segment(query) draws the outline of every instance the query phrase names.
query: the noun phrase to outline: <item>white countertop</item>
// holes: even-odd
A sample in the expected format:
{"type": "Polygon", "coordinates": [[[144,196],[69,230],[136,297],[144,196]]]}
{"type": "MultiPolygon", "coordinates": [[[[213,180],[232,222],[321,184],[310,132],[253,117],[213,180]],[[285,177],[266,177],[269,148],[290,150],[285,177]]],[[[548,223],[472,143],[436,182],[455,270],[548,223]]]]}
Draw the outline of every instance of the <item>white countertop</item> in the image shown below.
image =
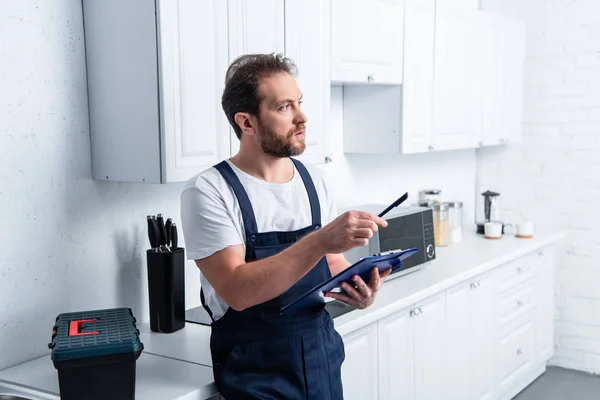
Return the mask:
{"type": "MultiPolygon", "coordinates": [[[[565,236],[565,232],[549,231],[541,231],[531,239],[519,239],[507,234],[500,240],[488,240],[475,233],[466,232],[462,243],[436,249],[437,253],[436,259],[428,263],[419,271],[396,277],[392,276],[383,285],[373,305],[364,310],[355,310],[335,318],[334,323],[336,330],[343,335],[364,326],[466,280],[497,267],[559,240],[565,236]]],[[[206,326],[187,322],[182,330],[168,334],[150,332],[148,324],[141,324],[139,328],[141,332],[140,337],[147,352],[207,366],[212,366],[209,348],[210,328],[206,326]]]]}
{"type": "MultiPolygon", "coordinates": [[[[336,330],[343,335],[375,321],[462,282],[472,278],[557,241],[565,236],[565,232],[537,232],[533,239],[520,239],[507,235],[501,240],[487,240],[478,234],[466,232],[462,243],[436,249],[437,253],[436,260],[429,262],[420,270],[406,275],[389,278],[382,287],[373,305],[366,310],[355,310],[334,319],[336,330]]],[[[211,368],[212,363],[209,349],[210,329],[206,326],[187,322],[185,328],[169,334],[151,332],[147,323],[142,323],[138,325],[144,350],[137,363],[136,397],[147,400],[192,399],[206,399],[216,393],[211,368]]],[[[27,386],[36,387],[51,393],[58,393],[57,374],[48,356],[0,372],[0,380],[12,381],[27,386]]]]}
{"type": "MultiPolygon", "coordinates": [[[[144,350],[136,362],[136,398],[147,400],[205,400],[218,393],[213,378],[212,368],[195,364],[187,363],[150,354],[144,350]]],[[[58,374],[49,355],[0,371],[0,381],[6,381],[33,388],[55,395],[54,399],[59,400],[59,391],[58,374]]]]}

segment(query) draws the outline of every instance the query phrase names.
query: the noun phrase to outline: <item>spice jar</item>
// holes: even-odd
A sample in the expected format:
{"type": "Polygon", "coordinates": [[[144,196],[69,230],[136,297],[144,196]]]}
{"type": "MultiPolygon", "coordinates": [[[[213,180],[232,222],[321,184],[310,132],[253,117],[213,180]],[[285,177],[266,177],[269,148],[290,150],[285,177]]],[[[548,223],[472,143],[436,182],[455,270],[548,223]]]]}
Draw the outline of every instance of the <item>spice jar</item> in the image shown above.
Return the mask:
{"type": "Polygon", "coordinates": [[[449,243],[454,244],[462,242],[463,236],[463,203],[459,201],[452,201],[447,203],[449,207],[449,243]]]}
{"type": "Polygon", "coordinates": [[[445,203],[432,204],[433,213],[434,233],[434,239],[436,247],[440,246],[448,246],[448,231],[449,205],[445,203]]]}

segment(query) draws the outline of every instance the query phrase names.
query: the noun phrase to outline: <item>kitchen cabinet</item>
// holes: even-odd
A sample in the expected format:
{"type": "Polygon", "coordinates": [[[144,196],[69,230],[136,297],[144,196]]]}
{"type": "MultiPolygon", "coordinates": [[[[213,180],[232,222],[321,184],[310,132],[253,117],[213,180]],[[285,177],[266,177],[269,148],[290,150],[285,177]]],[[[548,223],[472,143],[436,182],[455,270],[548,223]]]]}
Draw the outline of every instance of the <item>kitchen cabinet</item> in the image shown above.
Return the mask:
{"type": "MultiPolygon", "coordinates": [[[[284,1],[276,0],[228,0],[229,53],[229,63],[233,62],[239,56],[248,53],[278,53],[285,54],[285,26],[284,1]]],[[[235,155],[239,150],[239,140],[235,134],[234,129],[230,128],[231,155],[235,155]]]]}
{"type": "Polygon", "coordinates": [[[538,277],[536,281],[535,295],[539,300],[539,305],[537,309],[537,319],[536,342],[538,347],[536,350],[539,362],[550,358],[554,351],[554,311],[555,303],[554,299],[555,277],[555,267],[552,261],[555,257],[555,249],[552,247],[547,247],[538,251],[532,256],[532,260],[536,265],[536,270],[538,277]]]}
{"type": "Polygon", "coordinates": [[[493,385],[495,357],[494,352],[494,341],[496,314],[494,291],[494,281],[492,273],[486,275],[474,278],[447,291],[447,318],[449,322],[447,328],[447,353],[448,368],[447,397],[452,398],[470,400],[493,400],[493,385]]]}
{"type": "Polygon", "coordinates": [[[378,363],[377,340],[378,337],[377,324],[372,324],[357,330],[342,337],[345,348],[345,359],[342,365],[342,381],[344,394],[344,398],[350,400],[378,399],[378,363]]]}
{"type": "Polygon", "coordinates": [[[410,308],[395,313],[379,321],[378,351],[379,357],[379,399],[393,400],[394,399],[415,400],[415,341],[413,317],[414,309],[410,308]]]}
{"type": "Polygon", "coordinates": [[[398,84],[402,83],[404,0],[331,0],[331,80],[340,83],[361,83],[398,84]]]}
{"type": "Polygon", "coordinates": [[[406,310],[398,312],[378,322],[379,328],[379,353],[380,399],[424,399],[443,398],[445,393],[445,380],[446,370],[444,365],[446,345],[445,337],[446,321],[444,292],[435,296],[430,297],[406,310]]]}
{"type": "Polygon", "coordinates": [[[198,2],[189,0],[144,2],[109,0],[103,1],[83,0],[84,14],[92,163],[92,175],[95,179],[154,183],[164,183],[184,180],[200,170],[217,162],[229,154],[228,122],[219,107],[224,75],[228,65],[227,4],[217,0],[198,2]],[[213,61],[206,64],[207,57],[213,61]]]}
{"type": "Polygon", "coordinates": [[[295,61],[298,68],[297,80],[303,96],[303,110],[307,117],[306,146],[305,152],[296,158],[306,164],[320,164],[325,163],[331,147],[329,129],[330,104],[331,100],[330,81],[330,0],[285,0],[285,55],[295,61]]]}
{"type": "MultiPolygon", "coordinates": [[[[230,41],[229,56],[230,62],[243,53],[280,53],[292,59],[298,68],[297,80],[303,95],[303,108],[307,116],[306,151],[298,159],[306,164],[315,164],[324,163],[330,147],[328,130],[330,97],[330,31],[330,2],[314,0],[261,0],[257,1],[239,0],[229,0],[229,29],[230,41]]],[[[230,132],[231,148],[231,156],[239,152],[239,141],[232,128],[230,132]]]]}
{"type": "Polygon", "coordinates": [[[434,65],[433,126],[431,145],[430,150],[445,150],[471,148],[477,147],[481,139],[481,92],[479,75],[481,71],[480,64],[481,58],[477,51],[481,37],[480,32],[479,13],[456,13],[436,12],[434,65]]]}
{"type": "Polygon", "coordinates": [[[436,0],[406,0],[405,9],[405,38],[404,48],[405,56],[403,73],[401,135],[401,150],[403,154],[424,152],[430,149],[433,129],[433,91],[435,27],[435,20],[436,0]]]}
{"type": "Polygon", "coordinates": [[[482,142],[483,146],[520,142],[522,135],[522,123],[524,92],[524,78],[525,44],[526,39],[524,24],[509,18],[483,13],[482,30],[481,53],[483,54],[482,79],[483,100],[482,107],[482,142]]]}

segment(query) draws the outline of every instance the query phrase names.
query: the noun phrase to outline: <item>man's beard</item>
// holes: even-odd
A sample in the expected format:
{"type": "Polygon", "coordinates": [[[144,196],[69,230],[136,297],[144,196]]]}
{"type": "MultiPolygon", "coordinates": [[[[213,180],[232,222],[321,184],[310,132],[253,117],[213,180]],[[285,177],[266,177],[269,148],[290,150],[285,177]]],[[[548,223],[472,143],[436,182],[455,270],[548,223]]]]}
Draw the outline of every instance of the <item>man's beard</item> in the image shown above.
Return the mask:
{"type": "Polygon", "coordinates": [[[302,131],[306,132],[305,124],[300,124],[295,127],[295,129],[291,130],[283,137],[259,123],[260,135],[258,136],[263,152],[274,157],[281,158],[294,156],[298,156],[304,152],[306,146],[305,141],[305,135],[296,139],[294,137],[297,132],[302,131]],[[295,144],[294,140],[298,140],[299,143],[295,144]]]}

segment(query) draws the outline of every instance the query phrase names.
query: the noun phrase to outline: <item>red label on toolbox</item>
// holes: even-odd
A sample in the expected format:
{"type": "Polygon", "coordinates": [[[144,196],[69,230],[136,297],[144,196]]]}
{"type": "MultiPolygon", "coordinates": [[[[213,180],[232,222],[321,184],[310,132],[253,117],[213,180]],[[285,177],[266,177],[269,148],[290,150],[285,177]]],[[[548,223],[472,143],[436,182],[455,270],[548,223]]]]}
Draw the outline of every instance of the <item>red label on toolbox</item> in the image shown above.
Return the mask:
{"type": "Polygon", "coordinates": [[[95,331],[89,332],[80,332],[81,326],[83,323],[90,322],[97,322],[97,319],[93,318],[95,319],[80,320],[70,321],[69,328],[69,336],[74,336],[93,335],[98,334],[100,333],[95,331]]]}

